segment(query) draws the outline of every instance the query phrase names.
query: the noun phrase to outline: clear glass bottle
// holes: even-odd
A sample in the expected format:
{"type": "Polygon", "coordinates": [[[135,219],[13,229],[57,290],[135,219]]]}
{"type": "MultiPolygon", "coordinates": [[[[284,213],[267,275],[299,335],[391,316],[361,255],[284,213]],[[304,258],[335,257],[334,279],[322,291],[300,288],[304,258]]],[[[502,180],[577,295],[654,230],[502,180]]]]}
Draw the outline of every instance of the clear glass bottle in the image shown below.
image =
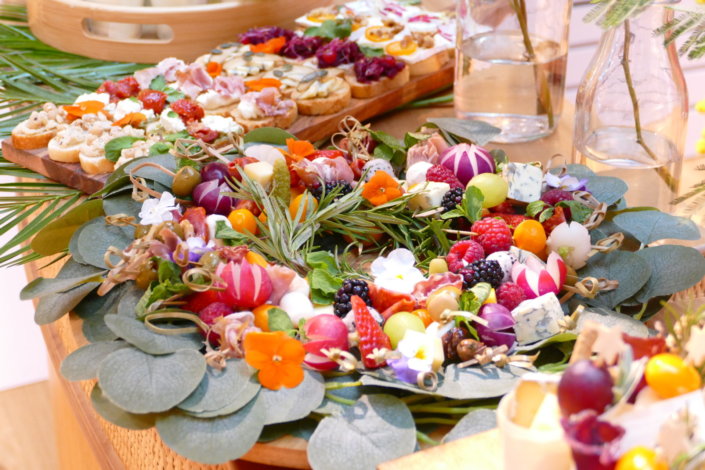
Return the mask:
{"type": "Polygon", "coordinates": [[[531,141],[551,134],[555,129],[561,114],[564,90],[570,16],[572,0],[457,0],[456,71],[454,87],[456,117],[483,120],[502,129],[502,134],[494,141],[505,143],[531,141]]]}
{"type": "Polygon", "coordinates": [[[631,204],[649,205],[668,210],[670,201],[677,193],[686,136],[688,109],[687,89],[674,42],[664,47],[664,36],[655,34],[655,30],[673,18],[673,10],[667,7],[678,1],[656,1],[636,16],[604,32],[597,52],[586,72],[577,94],[574,142],[576,149],[592,169],[602,172],[612,172],[628,181],[632,198],[628,197],[631,204]]]}

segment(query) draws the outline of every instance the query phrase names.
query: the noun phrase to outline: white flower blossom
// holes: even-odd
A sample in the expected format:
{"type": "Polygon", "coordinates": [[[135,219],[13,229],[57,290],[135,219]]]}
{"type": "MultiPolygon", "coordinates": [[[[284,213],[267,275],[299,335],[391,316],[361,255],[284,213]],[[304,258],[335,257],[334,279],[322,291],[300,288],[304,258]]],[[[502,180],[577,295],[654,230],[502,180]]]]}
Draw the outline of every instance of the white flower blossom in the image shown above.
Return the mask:
{"type": "Polygon", "coordinates": [[[174,220],[173,211],[180,211],[180,206],[176,203],[176,199],[170,192],[163,192],[159,200],[151,198],[144,201],[140,213],[139,211],[140,223],[142,225],[151,225],[174,220]]]}
{"type": "Polygon", "coordinates": [[[382,288],[401,293],[410,294],[418,282],[425,280],[423,273],[414,266],[416,261],[412,253],[406,249],[401,248],[391,251],[387,257],[378,257],[371,265],[371,273],[374,279],[374,284],[382,288]]]}
{"type": "Polygon", "coordinates": [[[439,324],[434,322],[427,328],[426,332],[420,332],[413,330],[407,330],[403,338],[397,345],[397,351],[401,353],[404,357],[408,359],[408,368],[418,372],[429,372],[433,370],[438,370],[444,359],[441,339],[437,334],[439,324]]]}

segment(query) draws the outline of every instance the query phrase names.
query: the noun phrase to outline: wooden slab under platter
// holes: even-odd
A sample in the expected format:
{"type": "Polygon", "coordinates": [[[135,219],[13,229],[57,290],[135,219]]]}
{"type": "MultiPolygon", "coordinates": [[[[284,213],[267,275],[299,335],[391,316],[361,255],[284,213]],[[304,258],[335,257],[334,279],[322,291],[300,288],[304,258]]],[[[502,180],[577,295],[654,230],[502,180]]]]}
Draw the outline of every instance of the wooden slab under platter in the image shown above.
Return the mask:
{"type": "MultiPolygon", "coordinates": [[[[435,73],[414,77],[403,87],[393,89],[369,99],[353,99],[348,107],[338,113],[324,116],[300,116],[288,131],[304,140],[315,141],[326,138],[337,132],[339,123],[344,117],[351,115],[361,121],[365,121],[443,88],[453,82],[454,65],[450,63],[435,73]]],[[[6,159],[61,183],[89,194],[101,190],[109,174],[90,175],[82,171],[79,164],[57,162],[50,159],[46,149],[28,150],[16,149],[9,138],[2,142],[3,155],[6,159]]]]}

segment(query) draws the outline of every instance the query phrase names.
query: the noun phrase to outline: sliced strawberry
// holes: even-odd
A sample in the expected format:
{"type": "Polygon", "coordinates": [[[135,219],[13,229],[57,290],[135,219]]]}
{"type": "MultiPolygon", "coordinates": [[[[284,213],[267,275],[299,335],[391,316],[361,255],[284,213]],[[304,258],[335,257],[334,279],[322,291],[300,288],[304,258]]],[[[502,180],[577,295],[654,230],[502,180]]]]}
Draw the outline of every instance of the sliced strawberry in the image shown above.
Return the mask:
{"type": "Polygon", "coordinates": [[[355,324],[359,338],[358,346],[364,366],[369,369],[373,369],[385,366],[387,362],[378,363],[372,358],[367,356],[373,354],[374,350],[384,348],[391,350],[391,343],[389,337],[384,333],[382,329],[371,314],[365,302],[358,296],[352,296],[351,301],[355,324]]]}

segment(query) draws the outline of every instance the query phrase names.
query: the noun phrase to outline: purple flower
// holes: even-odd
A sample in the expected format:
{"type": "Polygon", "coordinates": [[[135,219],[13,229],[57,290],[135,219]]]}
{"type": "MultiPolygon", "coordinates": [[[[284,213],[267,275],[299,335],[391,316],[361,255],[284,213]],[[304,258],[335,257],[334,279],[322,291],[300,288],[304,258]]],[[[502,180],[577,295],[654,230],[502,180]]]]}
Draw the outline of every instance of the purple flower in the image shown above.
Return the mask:
{"type": "Polygon", "coordinates": [[[612,424],[606,421],[599,421],[597,413],[593,410],[586,410],[567,418],[562,418],[561,423],[572,451],[573,459],[576,465],[576,470],[613,470],[618,459],[619,443],[625,432],[624,428],[612,424]]]}
{"type": "Polygon", "coordinates": [[[189,261],[194,263],[199,261],[202,256],[206,253],[211,251],[215,248],[215,244],[212,240],[206,243],[204,239],[199,237],[190,237],[185,241],[189,251],[189,261]]]}
{"type": "Polygon", "coordinates": [[[410,368],[408,364],[410,360],[406,357],[402,356],[402,357],[395,359],[388,359],[387,362],[389,366],[393,369],[397,378],[402,381],[412,384],[416,384],[419,372],[410,368]]]}
{"type": "Polygon", "coordinates": [[[579,180],[575,177],[566,174],[562,176],[559,176],[549,173],[544,176],[544,181],[549,187],[562,189],[568,191],[583,191],[587,190],[586,183],[587,185],[588,180],[584,178],[579,180]]]}

